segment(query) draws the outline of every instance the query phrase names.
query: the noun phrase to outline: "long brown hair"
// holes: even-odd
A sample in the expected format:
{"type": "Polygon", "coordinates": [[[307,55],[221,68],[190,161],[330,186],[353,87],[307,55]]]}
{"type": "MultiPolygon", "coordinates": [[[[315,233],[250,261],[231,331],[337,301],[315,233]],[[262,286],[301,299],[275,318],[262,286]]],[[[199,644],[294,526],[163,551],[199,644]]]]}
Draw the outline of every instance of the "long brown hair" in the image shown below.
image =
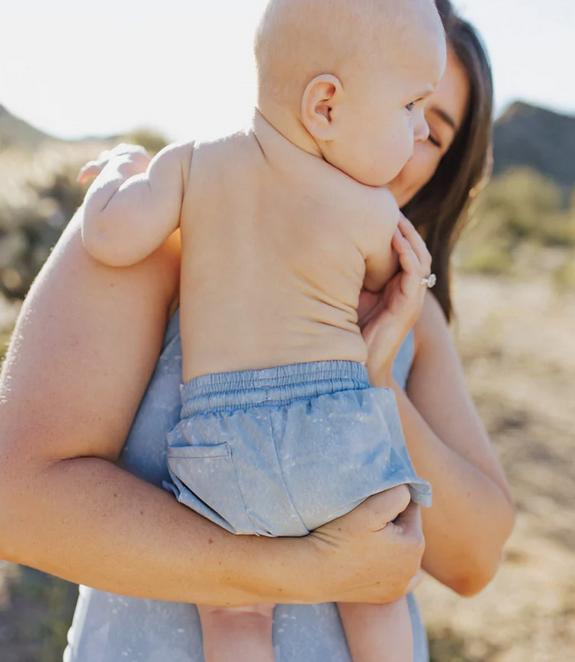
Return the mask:
{"type": "Polygon", "coordinates": [[[469,208],[473,197],[485,181],[491,169],[491,154],[493,99],[493,85],[490,63],[482,43],[475,30],[469,23],[458,16],[449,0],[435,0],[445,28],[448,43],[467,72],[470,83],[470,97],[466,117],[453,143],[442,159],[433,177],[402,210],[418,229],[426,241],[433,258],[433,270],[437,277],[437,285],[434,292],[448,320],[452,315],[450,260],[454,246],[469,217],[469,208]]]}

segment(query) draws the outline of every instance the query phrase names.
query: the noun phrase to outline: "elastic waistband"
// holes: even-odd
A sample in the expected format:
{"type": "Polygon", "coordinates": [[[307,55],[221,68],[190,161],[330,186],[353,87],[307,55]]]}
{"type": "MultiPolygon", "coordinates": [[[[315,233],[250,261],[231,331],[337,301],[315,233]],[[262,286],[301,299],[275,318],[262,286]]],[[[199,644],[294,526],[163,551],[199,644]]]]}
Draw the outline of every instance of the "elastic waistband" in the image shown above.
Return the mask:
{"type": "Polygon", "coordinates": [[[350,361],[323,361],[284,366],[261,370],[212,374],[196,378],[181,387],[182,407],[181,418],[201,413],[215,413],[219,411],[245,409],[253,406],[270,405],[285,405],[297,400],[307,399],[348,390],[362,390],[370,387],[367,371],[364,365],[350,361]]]}

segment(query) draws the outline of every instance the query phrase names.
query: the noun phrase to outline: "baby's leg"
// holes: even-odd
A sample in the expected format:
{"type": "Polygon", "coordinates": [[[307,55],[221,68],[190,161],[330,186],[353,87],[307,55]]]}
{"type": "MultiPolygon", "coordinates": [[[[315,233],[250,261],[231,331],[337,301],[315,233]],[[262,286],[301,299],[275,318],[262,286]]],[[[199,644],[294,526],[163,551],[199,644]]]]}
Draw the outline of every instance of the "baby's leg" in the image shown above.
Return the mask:
{"type": "Polygon", "coordinates": [[[413,635],[407,599],[404,597],[392,603],[380,605],[342,603],[338,605],[345,631],[353,662],[413,662],[413,635]]]}
{"type": "Polygon", "coordinates": [[[225,608],[206,606],[197,606],[201,621],[205,662],[274,662],[274,657],[272,641],[273,604],[260,604],[237,608],[225,608]]]}

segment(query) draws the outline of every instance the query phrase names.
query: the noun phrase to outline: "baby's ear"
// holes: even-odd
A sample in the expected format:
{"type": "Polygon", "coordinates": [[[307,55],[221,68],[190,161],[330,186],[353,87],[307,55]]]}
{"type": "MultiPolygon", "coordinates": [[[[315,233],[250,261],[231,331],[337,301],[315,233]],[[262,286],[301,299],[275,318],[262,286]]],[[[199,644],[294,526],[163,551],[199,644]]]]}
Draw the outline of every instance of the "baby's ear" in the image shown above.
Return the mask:
{"type": "Polygon", "coordinates": [[[343,87],[340,80],[336,76],[329,74],[323,74],[316,77],[308,83],[302,98],[301,112],[303,125],[315,140],[325,142],[333,140],[336,130],[333,120],[334,112],[341,101],[343,93],[343,87]]]}

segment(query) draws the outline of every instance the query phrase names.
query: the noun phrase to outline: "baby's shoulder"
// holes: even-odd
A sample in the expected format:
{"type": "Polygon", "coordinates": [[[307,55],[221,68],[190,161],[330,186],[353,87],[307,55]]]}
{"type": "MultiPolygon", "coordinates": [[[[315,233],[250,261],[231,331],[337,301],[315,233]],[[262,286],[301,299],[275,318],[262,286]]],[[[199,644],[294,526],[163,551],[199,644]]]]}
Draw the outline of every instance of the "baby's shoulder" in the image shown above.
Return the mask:
{"type": "Polygon", "coordinates": [[[394,197],[387,188],[377,188],[363,187],[367,189],[365,195],[366,213],[367,217],[375,222],[382,223],[393,222],[397,223],[399,212],[399,207],[394,197]]]}
{"type": "Polygon", "coordinates": [[[370,187],[359,184],[351,194],[351,199],[355,212],[355,218],[360,222],[360,226],[372,237],[374,231],[384,231],[386,235],[395,231],[399,218],[399,207],[394,197],[387,188],[379,187],[370,187]]]}
{"type": "Polygon", "coordinates": [[[244,132],[239,132],[213,140],[197,141],[194,148],[194,159],[197,161],[227,164],[231,158],[232,161],[245,159],[248,154],[253,151],[253,140],[251,140],[249,135],[244,132]]]}
{"type": "Polygon", "coordinates": [[[244,131],[214,140],[197,142],[196,141],[192,163],[192,180],[206,186],[210,186],[216,183],[219,187],[226,185],[241,190],[249,187],[259,162],[261,154],[254,142],[244,131]]]}

